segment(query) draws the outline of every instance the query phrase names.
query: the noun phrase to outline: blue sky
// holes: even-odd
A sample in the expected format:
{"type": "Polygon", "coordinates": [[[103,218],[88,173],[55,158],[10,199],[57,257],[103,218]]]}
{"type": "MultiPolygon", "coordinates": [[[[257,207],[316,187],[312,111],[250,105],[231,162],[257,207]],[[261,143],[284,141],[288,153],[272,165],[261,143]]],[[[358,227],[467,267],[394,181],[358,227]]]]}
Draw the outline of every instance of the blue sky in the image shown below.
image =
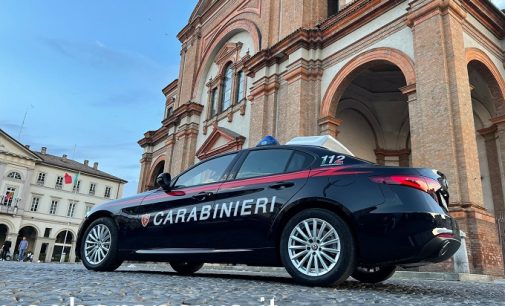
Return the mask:
{"type": "MultiPolygon", "coordinates": [[[[157,129],[163,116],[164,100],[161,89],[178,76],[181,45],[175,37],[186,23],[197,0],[159,0],[141,1],[97,0],[79,1],[57,0],[0,0],[0,127],[23,143],[29,144],[35,151],[46,145],[50,154],[58,155],[67,154],[72,158],[81,161],[88,158],[91,163],[98,160],[100,169],[130,181],[125,188],[125,196],[136,193],[142,151],[137,142],[145,131],[157,129]],[[26,122],[19,138],[20,127],[27,109],[26,122]]],[[[505,7],[505,0],[494,1],[501,8],[505,7]]]]}
{"type": "Polygon", "coordinates": [[[99,169],[128,180],[124,195],[135,194],[137,188],[142,150],[137,143],[145,131],[159,128],[163,116],[164,100],[161,89],[178,76],[181,46],[176,36],[186,23],[197,1],[193,0],[176,1],[172,0],[126,1],[113,0],[73,1],[1,0],[0,6],[0,127],[17,139],[24,114],[28,110],[25,124],[19,140],[37,151],[42,146],[48,146],[48,153],[56,155],[68,154],[71,158],[81,161],[87,159],[100,162],[99,169]]]}

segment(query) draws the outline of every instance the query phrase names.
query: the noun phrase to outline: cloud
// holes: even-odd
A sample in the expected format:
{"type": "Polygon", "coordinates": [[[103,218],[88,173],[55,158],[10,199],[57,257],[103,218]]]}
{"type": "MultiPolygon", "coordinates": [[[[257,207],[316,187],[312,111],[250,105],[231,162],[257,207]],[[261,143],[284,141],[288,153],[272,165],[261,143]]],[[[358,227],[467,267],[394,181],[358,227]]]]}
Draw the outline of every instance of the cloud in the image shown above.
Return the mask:
{"type": "Polygon", "coordinates": [[[100,41],[88,42],[82,42],[72,41],[47,37],[41,37],[40,42],[51,50],[60,54],[83,65],[91,67],[95,69],[108,71],[112,70],[117,71],[133,71],[136,73],[151,73],[155,70],[161,71],[160,67],[152,60],[141,54],[129,52],[112,48],[100,41]]]}
{"type": "MultiPolygon", "coordinates": [[[[104,107],[114,107],[121,106],[123,107],[133,105],[141,104],[144,106],[162,101],[161,94],[161,90],[159,96],[154,96],[153,92],[146,89],[126,89],[125,91],[113,93],[97,101],[89,103],[93,106],[104,107]]],[[[160,102],[160,108],[162,105],[160,102]]]]}

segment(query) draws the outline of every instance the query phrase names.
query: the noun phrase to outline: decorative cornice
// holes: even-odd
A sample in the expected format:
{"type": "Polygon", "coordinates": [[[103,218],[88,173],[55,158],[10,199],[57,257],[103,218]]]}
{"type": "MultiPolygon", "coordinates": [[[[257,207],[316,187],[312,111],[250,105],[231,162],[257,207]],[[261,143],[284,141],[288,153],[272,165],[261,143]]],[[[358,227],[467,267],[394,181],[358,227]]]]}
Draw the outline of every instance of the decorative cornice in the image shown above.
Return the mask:
{"type": "Polygon", "coordinates": [[[321,67],[322,63],[320,60],[314,61],[308,61],[301,59],[293,63],[288,66],[288,72],[284,76],[284,78],[289,84],[301,79],[304,80],[316,80],[321,79],[323,73],[323,69],[321,67]]]}
{"type": "Polygon", "coordinates": [[[358,0],[348,6],[338,13],[315,27],[309,29],[301,28],[288,35],[269,49],[265,49],[253,55],[247,64],[247,72],[248,76],[253,77],[257,71],[263,68],[284,62],[288,59],[290,54],[301,48],[308,49],[320,49],[333,43],[340,38],[345,36],[368,23],[406,0],[392,0],[388,1],[376,0],[358,0]]]}
{"type": "Polygon", "coordinates": [[[158,143],[160,141],[167,137],[168,133],[168,127],[164,125],[165,126],[163,126],[157,130],[153,131],[149,131],[144,134],[144,138],[138,141],[138,144],[142,147],[154,145],[158,143]]]}
{"type": "Polygon", "coordinates": [[[176,79],[170,83],[162,89],[163,94],[166,96],[170,95],[170,93],[171,93],[177,89],[178,81],[178,79],[176,79]]]}
{"type": "Polygon", "coordinates": [[[413,27],[429,19],[434,15],[451,13],[459,20],[461,21],[465,19],[467,15],[461,4],[460,0],[431,0],[426,4],[419,0],[414,0],[409,5],[409,12],[406,19],[407,24],[409,27],[413,27]]]}
{"type": "Polygon", "coordinates": [[[399,88],[399,90],[403,93],[401,94],[408,95],[415,94],[416,92],[416,85],[415,83],[399,88]]]}
{"type": "Polygon", "coordinates": [[[505,115],[503,115],[498,117],[492,118],[490,120],[491,122],[496,125],[500,125],[505,123],[505,115]]]}
{"type": "Polygon", "coordinates": [[[480,1],[470,0],[461,0],[464,9],[468,12],[474,17],[482,24],[500,40],[505,38],[505,16],[503,12],[495,7],[489,0],[480,1]]]}
{"type": "Polygon", "coordinates": [[[321,125],[331,125],[337,127],[341,125],[343,121],[332,116],[327,116],[318,120],[318,124],[321,125]]]}
{"type": "Polygon", "coordinates": [[[271,94],[279,89],[280,86],[279,77],[276,75],[269,77],[264,77],[259,80],[255,83],[251,89],[250,95],[248,96],[248,100],[252,102],[257,98],[262,96],[266,96],[271,94]]]}

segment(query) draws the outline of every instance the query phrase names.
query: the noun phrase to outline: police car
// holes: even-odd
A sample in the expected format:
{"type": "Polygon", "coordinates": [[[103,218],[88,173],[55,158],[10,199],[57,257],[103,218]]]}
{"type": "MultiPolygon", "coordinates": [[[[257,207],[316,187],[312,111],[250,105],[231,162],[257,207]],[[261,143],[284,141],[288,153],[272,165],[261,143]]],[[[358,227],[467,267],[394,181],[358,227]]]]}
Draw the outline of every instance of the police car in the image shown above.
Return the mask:
{"type": "Polygon", "coordinates": [[[389,279],[398,266],[409,267],[444,261],[451,257],[461,245],[457,222],[449,216],[447,205],[449,198],[447,181],[442,173],[431,169],[391,167],[380,166],[355,157],[336,140],[328,136],[297,138],[285,145],[280,145],[268,136],[258,147],[225,154],[202,161],[173,179],[167,172],[158,177],[159,189],[96,206],[86,217],[79,231],[76,251],[86,268],[97,271],[112,271],[119,267],[124,260],[169,262],[175,271],[185,275],[195,273],[206,263],[224,263],[266,266],[284,266],[296,281],[302,284],[323,286],[339,284],[351,276],[359,281],[374,283],[389,279]]]}

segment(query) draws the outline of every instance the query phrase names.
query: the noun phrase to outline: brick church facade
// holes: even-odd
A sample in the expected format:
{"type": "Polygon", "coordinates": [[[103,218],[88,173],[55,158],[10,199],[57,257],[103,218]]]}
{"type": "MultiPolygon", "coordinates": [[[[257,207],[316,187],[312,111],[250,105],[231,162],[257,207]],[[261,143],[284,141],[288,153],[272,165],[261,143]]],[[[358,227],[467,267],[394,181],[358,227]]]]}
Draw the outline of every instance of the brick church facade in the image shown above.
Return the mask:
{"type": "MultiPolygon", "coordinates": [[[[381,164],[437,168],[449,177],[451,194],[450,209],[466,236],[470,272],[494,275],[504,275],[503,250],[505,231],[505,52],[505,15],[486,0],[244,0],[201,0],[178,37],[182,44],[179,78],[162,90],[166,98],[164,119],[159,130],[147,132],[139,142],[144,151],[141,161],[139,192],[152,188],[156,175],[164,171],[176,174],[198,161],[214,155],[255,145],[265,135],[274,135],[282,144],[295,136],[329,134],[340,140],[358,156],[381,164]]],[[[447,263],[432,269],[450,269],[447,263]]]]}

